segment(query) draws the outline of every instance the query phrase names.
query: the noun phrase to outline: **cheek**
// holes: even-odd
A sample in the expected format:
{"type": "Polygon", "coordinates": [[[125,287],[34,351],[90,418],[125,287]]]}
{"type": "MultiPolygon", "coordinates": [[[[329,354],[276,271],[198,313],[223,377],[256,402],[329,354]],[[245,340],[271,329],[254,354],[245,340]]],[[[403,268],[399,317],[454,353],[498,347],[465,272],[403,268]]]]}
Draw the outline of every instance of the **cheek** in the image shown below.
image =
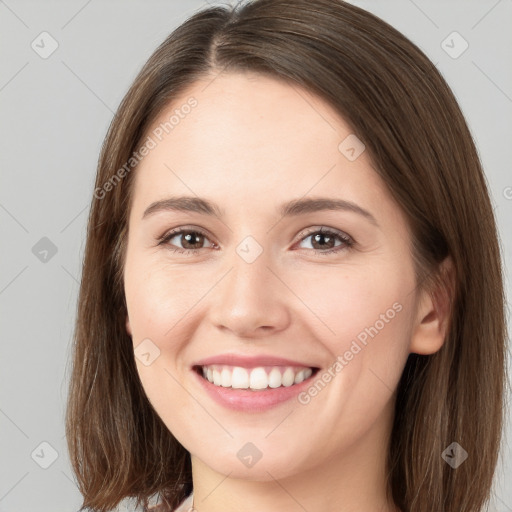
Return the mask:
{"type": "MultiPolygon", "coordinates": [[[[319,275],[301,280],[301,285],[294,289],[315,316],[309,315],[308,325],[314,325],[314,336],[329,352],[331,359],[328,367],[331,371],[331,377],[324,375],[333,385],[329,384],[330,390],[328,400],[332,400],[333,410],[338,410],[334,405],[344,403],[348,406],[359,409],[358,401],[367,405],[375,411],[381,408],[397,385],[407,358],[412,327],[414,272],[405,266],[379,264],[374,267],[367,265],[363,268],[354,266],[335,273],[331,267],[322,280],[319,275]]],[[[372,413],[367,409],[363,415],[372,413]]]]}
{"type": "Polygon", "coordinates": [[[190,409],[189,396],[183,392],[182,384],[186,370],[180,363],[180,359],[193,333],[188,329],[194,312],[193,306],[203,292],[196,290],[183,271],[170,270],[161,265],[150,265],[142,256],[132,255],[127,258],[125,270],[125,293],[134,349],[137,371],[147,398],[169,429],[180,438],[185,437],[187,432],[183,420],[172,411],[181,410],[188,410],[187,417],[189,421],[205,421],[202,417],[194,418],[198,411],[190,409]],[[150,353],[150,358],[148,362],[140,355],[150,353]]]}
{"type": "Polygon", "coordinates": [[[175,332],[196,303],[205,292],[201,280],[191,278],[190,266],[188,272],[182,270],[170,269],[161,264],[150,265],[140,257],[135,257],[127,260],[125,274],[125,291],[129,318],[134,341],[147,337],[153,337],[160,342],[167,337],[175,338],[175,332]]]}
{"type": "Polygon", "coordinates": [[[401,376],[408,354],[413,306],[411,288],[414,278],[413,274],[404,270],[394,271],[392,267],[381,266],[373,268],[365,266],[364,271],[354,267],[337,276],[331,271],[323,286],[319,286],[316,279],[305,280],[298,291],[321,321],[314,317],[310,323],[318,323],[313,334],[331,354],[331,361],[319,373],[309,389],[300,398],[300,402],[318,422],[309,431],[312,437],[330,438],[335,446],[347,446],[365,433],[384,411],[390,412],[386,406],[391,398],[401,376]]]}
{"type": "Polygon", "coordinates": [[[399,341],[398,333],[403,332],[408,324],[412,306],[414,275],[403,268],[399,269],[392,265],[367,266],[353,266],[337,270],[332,268],[322,269],[317,272],[302,272],[299,280],[298,275],[293,278],[295,293],[310,312],[306,316],[308,324],[315,326],[315,333],[334,353],[339,354],[341,350],[349,350],[352,341],[356,340],[363,346],[373,339],[380,338],[394,338],[399,341]]]}

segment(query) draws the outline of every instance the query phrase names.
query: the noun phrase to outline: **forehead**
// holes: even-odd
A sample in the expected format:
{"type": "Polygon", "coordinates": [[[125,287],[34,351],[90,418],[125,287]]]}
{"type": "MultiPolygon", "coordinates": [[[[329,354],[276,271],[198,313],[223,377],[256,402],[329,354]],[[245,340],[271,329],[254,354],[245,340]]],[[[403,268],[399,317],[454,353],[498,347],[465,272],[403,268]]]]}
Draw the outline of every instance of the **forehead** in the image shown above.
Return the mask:
{"type": "Polygon", "coordinates": [[[330,106],[319,98],[296,85],[255,73],[224,73],[217,76],[206,78],[193,84],[172,101],[160,114],[151,128],[159,142],[167,142],[169,146],[180,146],[185,143],[187,147],[194,146],[198,151],[187,154],[190,159],[207,151],[210,156],[220,158],[235,154],[241,158],[245,155],[257,156],[264,160],[270,157],[279,162],[281,156],[292,152],[307,160],[311,150],[311,145],[317,145],[324,149],[330,147],[330,153],[336,155],[339,141],[350,133],[350,128],[330,106]]]}
{"type": "Polygon", "coordinates": [[[210,198],[228,209],[239,209],[252,206],[253,212],[270,201],[278,203],[308,195],[331,195],[390,208],[395,208],[380,178],[374,170],[368,155],[364,152],[355,160],[349,160],[343,152],[346,139],[353,142],[352,129],[329,104],[297,85],[254,73],[224,73],[197,81],[175,98],[159,115],[146,134],[153,142],[153,147],[140,163],[135,174],[134,206],[139,210],[151,202],[172,195],[197,195],[210,198]]]}

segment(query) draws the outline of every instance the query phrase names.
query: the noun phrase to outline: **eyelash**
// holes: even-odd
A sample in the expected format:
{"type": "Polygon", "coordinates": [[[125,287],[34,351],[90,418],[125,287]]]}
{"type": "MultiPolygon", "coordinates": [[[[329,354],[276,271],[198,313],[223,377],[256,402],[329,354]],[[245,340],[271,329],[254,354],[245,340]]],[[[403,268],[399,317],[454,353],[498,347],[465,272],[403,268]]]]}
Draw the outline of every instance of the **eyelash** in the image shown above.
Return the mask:
{"type": "MultiPolygon", "coordinates": [[[[342,251],[351,249],[355,245],[355,240],[349,236],[341,232],[322,227],[322,228],[309,231],[305,233],[301,233],[302,238],[298,241],[301,242],[312,235],[320,234],[337,237],[339,239],[343,242],[344,246],[337,246],[337,248],[328,249],[323,251],[312,249],[311,250],[321,256],[334,253],[338,253],[342,251]]],[[[176,236],[183,234],[199,234],[209,239],[207,234],[203,231],[199,229],[193,229],[179,228],[167,233],[158,239],[158,245],[163,245],[176,236]]],[[[191,256],[196,254],[202,249],[184,249],[168,245],[169,250],[182,254],[186,254],[191,256]]]]}

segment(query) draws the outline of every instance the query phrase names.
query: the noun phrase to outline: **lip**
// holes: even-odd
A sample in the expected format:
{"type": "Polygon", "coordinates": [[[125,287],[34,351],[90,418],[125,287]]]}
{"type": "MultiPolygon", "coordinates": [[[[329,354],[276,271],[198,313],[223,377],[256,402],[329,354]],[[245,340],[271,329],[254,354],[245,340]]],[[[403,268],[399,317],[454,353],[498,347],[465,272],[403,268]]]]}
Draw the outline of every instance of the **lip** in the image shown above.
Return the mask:
{"type": "Polygon", "coordinates": [[[264,412],[292,399],[311,385],[313,379],[318,372],[320,368],[297,361],[278,357],[264,355],[260,356],[243,356],[232,354],[225,354],[206,358],[197,362],[192,366],[191,370],[202,390],[219,405],[232,410],[256,413],[264,412]],[[307,379],[298,384],[287,387],[269,388],[262,390],[235,389],[216,386],[203,377],[199,367],[214,364],[236,366],[251,368],[262,366],[301,366],[314,369],[312,375],[307,379]]]}
{"type": "Polygon", "coordinates": [[[220,365],[237,366],[245,368],[253,368],[263,366],[291,366],[296,367],[317,368],[311,364],[289,359],[267,355],[252,356],[233,354],[221,354],[215,356],[209,357],[193,363],[192,367],[197,366],[207,366],[216,364],[220,365]]]}

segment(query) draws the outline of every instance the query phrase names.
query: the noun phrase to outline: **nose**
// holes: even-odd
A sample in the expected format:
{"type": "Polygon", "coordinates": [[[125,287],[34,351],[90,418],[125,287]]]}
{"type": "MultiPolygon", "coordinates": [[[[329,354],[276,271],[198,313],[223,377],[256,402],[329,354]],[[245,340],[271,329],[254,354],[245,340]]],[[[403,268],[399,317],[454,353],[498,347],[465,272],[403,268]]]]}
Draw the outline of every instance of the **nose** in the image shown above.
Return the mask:
{"type": "Polygon", "coordinates": [[[283,277],[273,268],[268,254],[264,251],[254,261],[246,260],[237,253],[231,258],[229,269],[214,289],[210,309],[210,320],[217,329],[231,332],[238,337],[243,338],[265,337],[285,329],[288,325],[290,320],[289,301],[292,294],[283,282],[283,277]]]}

